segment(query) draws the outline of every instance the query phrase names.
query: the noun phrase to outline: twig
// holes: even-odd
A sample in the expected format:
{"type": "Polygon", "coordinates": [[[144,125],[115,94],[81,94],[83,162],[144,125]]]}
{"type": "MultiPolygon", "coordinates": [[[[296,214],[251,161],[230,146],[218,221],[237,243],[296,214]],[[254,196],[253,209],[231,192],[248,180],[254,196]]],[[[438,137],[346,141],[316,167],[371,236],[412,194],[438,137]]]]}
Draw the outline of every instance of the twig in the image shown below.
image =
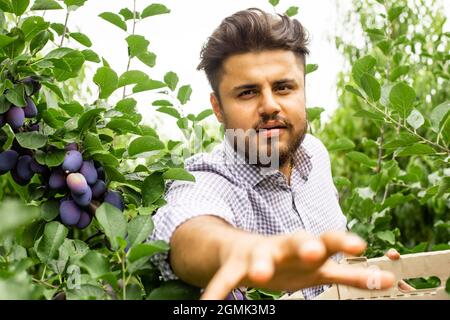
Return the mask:
{"type": "Polygon", "coordinates": [[[64,39],[66,34],[67,26],[69,15],[69,11],[67,11],[65,19],[65,22],[63,31],[61,39],[60,46],[58,47],[62,47],[64,39]]]}
{"type": "MultiPolygon", "coordinates": [[[[136,0],[133,0],[133,18],[132,35],[136,34],[135,33],[136,19],[136,0]]],[[[131,62],[131,57],[129,53],[127,54],[129,55],[128,59],[126,71],[130,71],[129,70],[131,62]]],[[[122,100],[123,99],[125,99],[126,93],[126,84],[123,88],[122,100]]]]}

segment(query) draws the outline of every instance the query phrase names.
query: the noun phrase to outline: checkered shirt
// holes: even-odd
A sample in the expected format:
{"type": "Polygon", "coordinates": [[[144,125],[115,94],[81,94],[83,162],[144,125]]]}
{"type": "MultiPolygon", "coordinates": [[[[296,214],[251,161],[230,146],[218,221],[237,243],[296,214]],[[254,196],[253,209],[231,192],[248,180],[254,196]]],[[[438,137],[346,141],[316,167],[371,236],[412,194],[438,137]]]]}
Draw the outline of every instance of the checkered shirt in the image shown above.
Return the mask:
{"type": "MultiPolygon", "coordinates": [[[[308,133],[295,153],[290,185],[288,185],[285,176],[278,170],[269,170],[263,171],[257,166],[246,163],[226,139],[210,153],[199,153],[185,160],[185,169],[195,176],[196,182],[178,181],[167,182],[165,197],[167,204],[160,208],[153,217],[155,228],[148,240],[163,240],[169,243],[173,233],[179,225],[191,218],[202,215],[214,215],[223,219],[233,226],[251,232],[266,235],[275,235],[292,233],[301,230],[305,230],[316,236],[330,230],[346,230],[346,219],[341,210],[338,199],[338,194],[332,179],[329,154],[322,142],[308,133]]],[[[178,279],[171,268],[168,259],[168,252],[152,256],[152,262],[158,266],[164,279],[178,279]]],[[[325,290],[323,285],[301,290],[306,299],[311,299],[325,290]]]]}

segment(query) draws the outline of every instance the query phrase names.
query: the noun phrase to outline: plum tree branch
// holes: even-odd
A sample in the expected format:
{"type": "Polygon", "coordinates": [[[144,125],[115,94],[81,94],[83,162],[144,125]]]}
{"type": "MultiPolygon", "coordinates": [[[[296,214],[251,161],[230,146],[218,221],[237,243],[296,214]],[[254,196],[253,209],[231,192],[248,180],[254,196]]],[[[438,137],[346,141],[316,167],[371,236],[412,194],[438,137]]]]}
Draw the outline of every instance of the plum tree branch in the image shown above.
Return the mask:
{"type": "Polygon", "coordinates": [[[63,43],[66,33],[68,21],[69,15],[69,10],[67,10],[65,19],[64,28],[62,33],[61,40],[59,47],[62,47],[63,43]]]}
{"type": "MultiPolygon", "coordinates": [[[[137,21],[136,20],[136,0],[133,0],[133,20],[132,31],[132,35],[134,35],[137,21]]],[[[128,54],[128,60],[127,65],[126,72],[129,71],[130,66],[131,62],[131,57],[129,51],[128,54]]],[[[126,93],[126,84],[123,88],[122,99],[125,99],[126,93]]]]}
{"type": "Polygon", "coordinates": [[[418,133],[413,130],[409,128],[404,124],[402,124],[400,120],[399,120],[398,124],[397,121],[393,118],[392,118],[390,114],[384,111],[380,108],[378,107],[365,98],[364,99],[367,104],[375,109],[386,117],[388,121],[387,122],[391,124],[396,125],[397,124],[399,128],[402,128],[418,138],[424,142],[430,145],[443,151],[448,154],[450,154],[450,149],[449,149],[444,146],[435,143],[418,134],[418,133]]]}

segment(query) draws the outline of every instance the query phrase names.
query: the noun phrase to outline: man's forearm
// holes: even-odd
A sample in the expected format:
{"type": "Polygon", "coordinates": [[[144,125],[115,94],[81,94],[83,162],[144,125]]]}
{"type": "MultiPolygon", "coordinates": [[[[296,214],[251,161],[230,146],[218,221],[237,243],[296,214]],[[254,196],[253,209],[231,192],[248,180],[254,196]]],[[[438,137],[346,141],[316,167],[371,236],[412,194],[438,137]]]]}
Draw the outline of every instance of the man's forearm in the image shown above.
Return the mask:
{"type": "Polygon", "coordinates": [[[209,281],[221,265],[221,255],[230,247],[242,241],[249,241],[257,236],[237,229],[218,217],[208,215],[193,218],[180,225],[173,234],[170,244],[171,245],[170,258],[171,265],[176,275],[186,282],[199,287],[206,287],[209,281]]]}

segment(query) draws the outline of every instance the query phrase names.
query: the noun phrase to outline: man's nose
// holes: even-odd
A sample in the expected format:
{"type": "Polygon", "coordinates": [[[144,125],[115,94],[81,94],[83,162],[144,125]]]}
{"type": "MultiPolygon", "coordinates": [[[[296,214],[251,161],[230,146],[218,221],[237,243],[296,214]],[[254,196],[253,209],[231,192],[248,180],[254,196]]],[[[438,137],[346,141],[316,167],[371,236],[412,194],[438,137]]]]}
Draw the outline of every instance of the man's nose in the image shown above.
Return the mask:
{"type": "Polygon", "coordinates": [[[277,101],[271,89],[266,89],[268,90],[264,90],[261,94],[261,98],[258,110],[261,115],[265,114],[270,115],[274,114],[275,113],[279,113],[281,110],[280,104],[277,101]]]}

